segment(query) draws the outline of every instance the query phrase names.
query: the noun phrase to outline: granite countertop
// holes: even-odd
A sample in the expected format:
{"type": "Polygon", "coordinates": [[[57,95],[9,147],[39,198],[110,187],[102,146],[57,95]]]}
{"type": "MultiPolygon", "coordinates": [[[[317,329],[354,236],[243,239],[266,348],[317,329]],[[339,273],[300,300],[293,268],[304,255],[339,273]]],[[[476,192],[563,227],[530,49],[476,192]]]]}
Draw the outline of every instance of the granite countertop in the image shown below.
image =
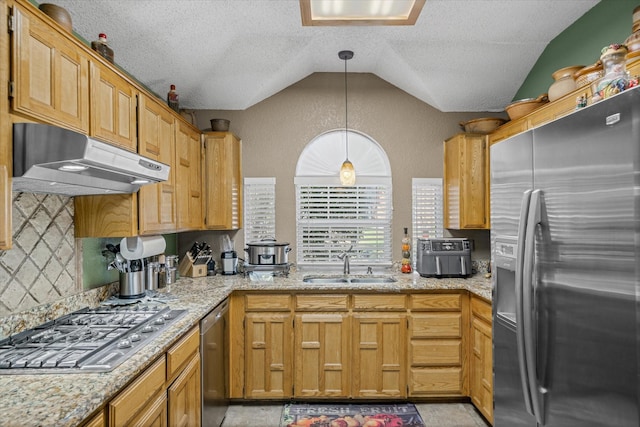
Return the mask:
{"type": "Polygon", "coordinates": [[[303,272],[293,272],[287,277],[278,277],[265,281],[254,281],[241,275],[229,276],[220,275],[200,278],[181,278],[167,290],[178,298],[170,304],[171,308],[188,310],[187,314],[176,322],[137,353],[111,372],[104,373],[18,375],[0,375],[0,426],[48,425],[63,426],[75,426],[94,413],[154,360],[163,353],[182,335],[196,325],[205,315],[234,290],[253,291],[324,291],[328,290],[386,292],[463,289],[491,301],[491,280],[479,274],[467,279],[427,279],[415,274],[395,274],[397,282],[368,285],[346,283],[326,284],[310,284],[302,282],[303,272]]]}

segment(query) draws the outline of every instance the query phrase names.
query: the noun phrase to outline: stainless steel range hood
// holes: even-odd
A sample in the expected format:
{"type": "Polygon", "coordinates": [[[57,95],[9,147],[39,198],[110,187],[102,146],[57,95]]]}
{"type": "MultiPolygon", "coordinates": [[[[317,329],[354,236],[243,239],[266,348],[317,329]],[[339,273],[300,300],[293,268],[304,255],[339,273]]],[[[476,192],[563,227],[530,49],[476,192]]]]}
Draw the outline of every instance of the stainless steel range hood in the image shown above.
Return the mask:
{"type": "Polygon", "coordinates": [[[70,196],[132,193],[138,191],[141,185],[162,182],[168,179],[170,166],[100,141],[95,140],[76,132],[54,126],[31,123],[15,123],[13,127],[13,191],[66,195],[70,196]]]}

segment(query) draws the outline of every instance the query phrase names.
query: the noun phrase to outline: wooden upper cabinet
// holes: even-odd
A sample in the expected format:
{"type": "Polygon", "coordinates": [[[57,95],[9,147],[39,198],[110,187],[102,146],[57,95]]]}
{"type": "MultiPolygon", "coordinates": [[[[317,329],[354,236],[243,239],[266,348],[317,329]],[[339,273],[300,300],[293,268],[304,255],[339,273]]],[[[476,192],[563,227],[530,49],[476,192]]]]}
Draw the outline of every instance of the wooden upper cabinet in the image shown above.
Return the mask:
{"type": "Polygon", "coordinates": [[[489,162],[486,135],[478,134],[462,133],[452,137],[444,142],[444,218],[445,228],[456,229],[486,229],[490,227],[489,217],[490,213],[489,196],[489,162]]]}
{"type": "Polygon", "coordinates": [[[175,119],[168,107],[141,93],[139,105],[139,153],[144,156],[169,165],[171,169],[168,180],[157,184],[145,185],[139,189],[139,203],[140,207],[139,218],[140,234],[151,234],[175,231],[176,227],[175,154],[175,119]]]}
{"type": "Polygon", "coordinates": [[[202,154],[201,132],[176,119],[176,162],[175,160],[177,203],[177,230],[197,230],[203,228],[202,171],[202,154]]]}
{"type": "Polygon", "coordinates": [[[12,73],[13,79],[12,107],[13,111],[53,124],[72,129],[85,134],[89,134],[89,61],[88,56],[67,39],[55,28],[46,23],[32,11],[14,3],[12,26],[12,73]]]}
{"type": "Polygon", "coordinates": [[[137,91],[130,83],[101,63],[90,61],[90,86],[91,118],[90,135],[134,152],[137,151],[137,91]]]}
{"type": "Polygon", "coordinates": [[[242,228],[242,191],[241,142],[234,134],[227,132],[206,132],[204,136],[205,162],[204,169],[204,181],[203,188],[205,192],[205,216],[204,221],[206,229],[220,229],[225,230],[242,228]]]}

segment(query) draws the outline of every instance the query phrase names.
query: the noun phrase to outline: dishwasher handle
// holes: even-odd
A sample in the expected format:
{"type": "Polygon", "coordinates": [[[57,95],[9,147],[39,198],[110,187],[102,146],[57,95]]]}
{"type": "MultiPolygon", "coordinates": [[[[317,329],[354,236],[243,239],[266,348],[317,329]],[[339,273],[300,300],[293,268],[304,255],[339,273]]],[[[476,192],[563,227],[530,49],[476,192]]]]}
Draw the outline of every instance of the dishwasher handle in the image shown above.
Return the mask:
{"type": "Polygon", "coordinates": [[[225,300],[219,304],[206,315],[200,322],[200,335],[204,335],[210,328],[226,314],[228,310],[228,300],[225,300]]]}

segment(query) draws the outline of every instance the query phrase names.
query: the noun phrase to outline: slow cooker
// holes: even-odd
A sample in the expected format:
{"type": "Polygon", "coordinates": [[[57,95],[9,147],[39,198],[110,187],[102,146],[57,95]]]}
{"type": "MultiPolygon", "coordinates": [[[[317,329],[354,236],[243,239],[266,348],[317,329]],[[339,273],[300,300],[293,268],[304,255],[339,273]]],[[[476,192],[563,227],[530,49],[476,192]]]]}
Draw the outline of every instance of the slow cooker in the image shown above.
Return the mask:
{"type": "Polygon", "coordinates": [[[288,253],[291,249],[288,243],[279,243],[272,239],[264,239],[257,242],[247,243],[245,250],[247,253],[247,263],[255,265],[279,265],[288,263],[288,253]]]}

